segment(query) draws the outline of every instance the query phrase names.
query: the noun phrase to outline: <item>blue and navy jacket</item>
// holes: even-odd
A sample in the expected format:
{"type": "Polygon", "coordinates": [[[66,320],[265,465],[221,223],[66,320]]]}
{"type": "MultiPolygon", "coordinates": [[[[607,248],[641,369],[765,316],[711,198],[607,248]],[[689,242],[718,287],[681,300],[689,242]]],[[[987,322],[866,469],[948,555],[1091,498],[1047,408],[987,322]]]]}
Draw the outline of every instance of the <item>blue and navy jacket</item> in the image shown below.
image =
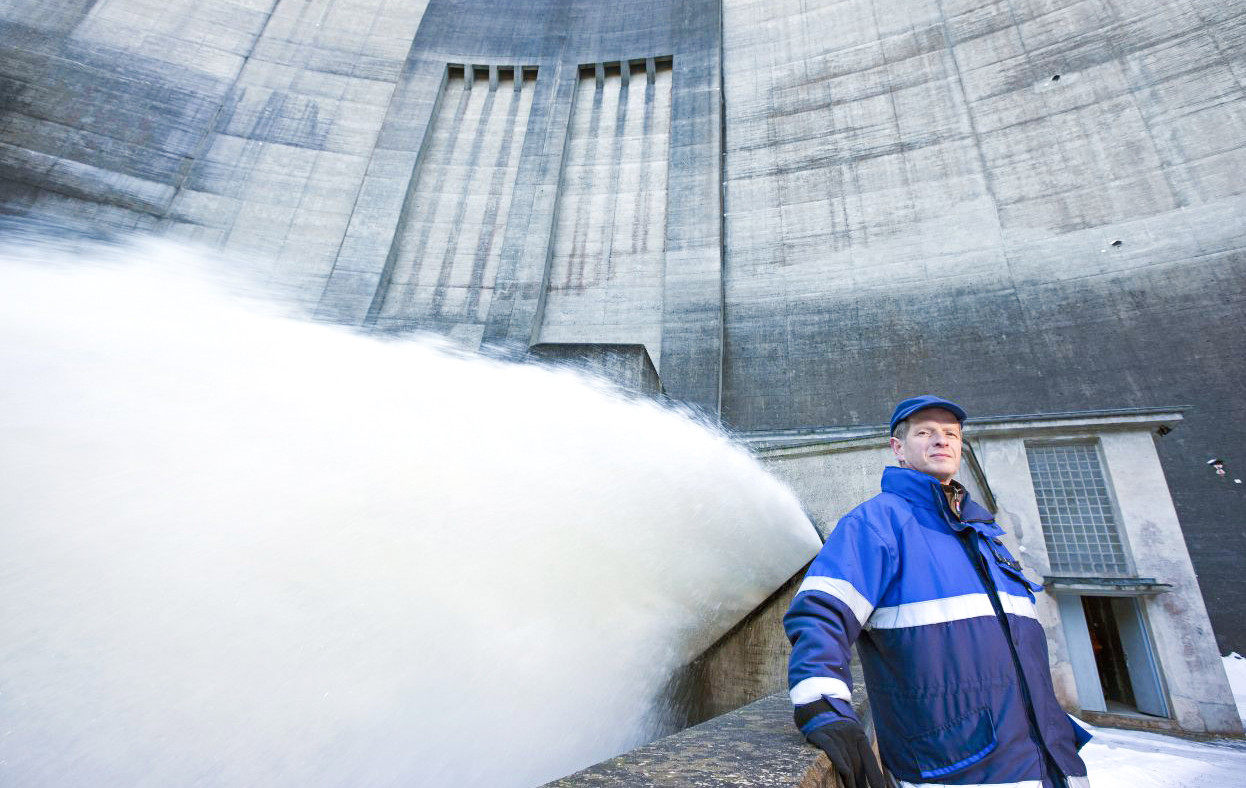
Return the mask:
{"type": "Polygon", "coordinates": [[[1029,788],[1086,785],[1086,768],[1077,751],[1088,735],[1059,707],[1051,684],[1045,633],[1035,614],[1034,594],[1042,588],[1028,580],[999,537],[1003,532],[989,511],[965,497],[959,517],[950,506],[937,479],[913,469],[887,467],[883,473],[882,492],[842,518],[811,565],[783,622],[792,646],[788,684],[798,724],[805,733],[836,720],[855,717],[851,703],[850,648],[857,642],[883,763],[903,785],[943,784],[1029,788]]]}

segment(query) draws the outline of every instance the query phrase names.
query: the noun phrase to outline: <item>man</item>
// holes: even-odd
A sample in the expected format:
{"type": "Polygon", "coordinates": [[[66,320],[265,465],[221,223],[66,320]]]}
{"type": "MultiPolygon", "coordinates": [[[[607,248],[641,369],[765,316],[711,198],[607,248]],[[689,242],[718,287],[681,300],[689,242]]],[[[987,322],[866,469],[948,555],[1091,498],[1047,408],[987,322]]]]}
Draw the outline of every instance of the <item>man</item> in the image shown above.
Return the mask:
{"type": "Polygon", "coordinates": [[[843,516],[812,564],[783,622],[793,646],[788,680],[797,724],[810,742],[826,752],[847,788],[885,788],[887,784],[851,705],[850,648],[857,641],[883,764],[903,786],[950,785],[1009,788],[1083,788],[1089,785],[1078,749],[1089,736],[1058,706],[1050,678],[1045,634],[1036,617],[1033,594],[1042,588],[1028,581],[999,538],[1003,531],[954,478],[961,464],[963,408],[945,399],[924,394],[898,403],[891,420],[891,446],[900,467],[885,468],[881,493],[843,516]]]}

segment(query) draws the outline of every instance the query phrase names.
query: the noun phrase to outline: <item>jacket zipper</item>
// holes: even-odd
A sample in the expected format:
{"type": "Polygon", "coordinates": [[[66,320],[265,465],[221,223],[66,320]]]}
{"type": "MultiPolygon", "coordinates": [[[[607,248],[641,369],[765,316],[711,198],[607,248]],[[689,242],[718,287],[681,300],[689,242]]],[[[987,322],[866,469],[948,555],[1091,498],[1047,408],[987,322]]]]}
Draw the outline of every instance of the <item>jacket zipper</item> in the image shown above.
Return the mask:
{"type": "Polygon", "coordinates": [[[1054,784],[1064,784],[1059,768],[1047,747],[1041,733],[1027,680],[1012,636],[1011,629],[999,598],[998,587],[990,573],[990,569],[977,546],[978,532],[973,527],[955,528],[948,519],[945,503],[947,499],[936,489],[940,511],[965,550],[987,592],[996,615],[1007,641],[1025,707],[1030,735],[1040,754],[1045,772],[1052,772],[1050,776],[1054,784]]]}

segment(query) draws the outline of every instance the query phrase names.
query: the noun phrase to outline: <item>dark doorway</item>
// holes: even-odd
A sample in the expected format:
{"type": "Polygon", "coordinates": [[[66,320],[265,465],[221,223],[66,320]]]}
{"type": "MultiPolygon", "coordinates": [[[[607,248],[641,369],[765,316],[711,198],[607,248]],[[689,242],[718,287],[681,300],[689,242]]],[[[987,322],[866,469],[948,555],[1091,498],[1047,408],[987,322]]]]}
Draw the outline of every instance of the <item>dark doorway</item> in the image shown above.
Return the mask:
{"type": "Polygon", "coordinates": [[[1168,717],[1168,710],[1159,669],[1139,601],[1129,597],[1105,597],[1083,596],[1081,600],[1091,647],[1101,688],[1105,710],[1121,713],[1140,713],[1152,716],[1168,717]]]}
{"type": "Polygon", "coordinates": [[[1085,596],[1082,600],[1091,643],[1103,693],[1108,710],[1122,710],[1122,706],[1132,710],[1137,709],[1125,654],[1119,634],[1119,629],[1110,598],[1085,596]]]}

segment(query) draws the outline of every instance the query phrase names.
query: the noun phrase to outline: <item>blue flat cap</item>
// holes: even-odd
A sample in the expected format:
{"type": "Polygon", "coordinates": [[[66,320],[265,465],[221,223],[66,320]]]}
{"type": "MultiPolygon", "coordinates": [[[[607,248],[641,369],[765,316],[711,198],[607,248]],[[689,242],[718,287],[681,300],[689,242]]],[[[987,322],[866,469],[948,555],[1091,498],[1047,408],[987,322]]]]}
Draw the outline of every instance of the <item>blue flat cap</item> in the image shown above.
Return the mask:
{"type": "Polygon", "coordinates": [[[890,431],[893,435],[897,424],[918,411],[928,408],[936,407],[945,409],[953,413],[962,424],[967,417],[966,411],[960,406],[948,400],[932,395],[922,395],[904,400],[897,405],[892,415],[890,423],[890,431]]]}

